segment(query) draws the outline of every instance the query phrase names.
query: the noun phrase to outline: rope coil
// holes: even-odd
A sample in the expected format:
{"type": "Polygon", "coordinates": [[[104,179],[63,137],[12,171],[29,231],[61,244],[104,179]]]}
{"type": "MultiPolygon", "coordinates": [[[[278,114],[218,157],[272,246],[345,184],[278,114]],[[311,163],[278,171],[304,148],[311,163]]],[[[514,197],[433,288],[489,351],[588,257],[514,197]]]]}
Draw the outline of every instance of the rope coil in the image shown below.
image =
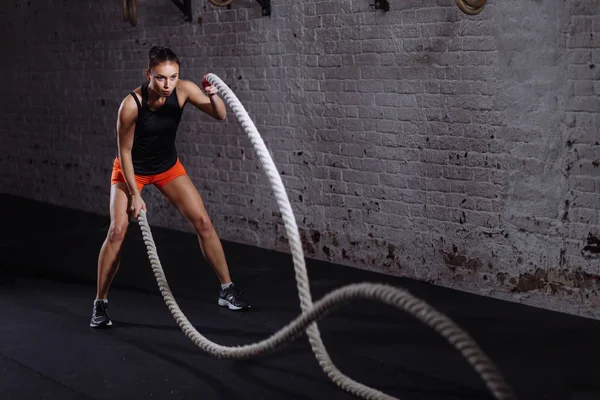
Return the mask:
{"type": "Polygon", "coordinates": [[[223,346],[209,340],[195,329],[180,309],[170,289],[161,265],[145,212],[141,210],[138,220],[151,265],[161,294],[174,319],[187,337],[202,350],[218,358],[237,359],[247,359],[271,352],[288,342],[296,339],[306,332],[313,351],[319,364],[328,377],[341,388],[359,397],[367,399],[381,399],[390,400],[395,398],[347,377],[333,363],[322,341],[316,321],[321,319],[343,304],[358,298],[380,301],[409,313],[440,334],[466,358],[480,376],[497,400],[512,400],[517,398],[493,363],[469,335],[448,318],[408,292],[388,285],[366,283],[352,284],[334,290],[313,304],[310,292],[308,277],[299,233],[289,200],[280,176],[262,138],[244,108],[230,88],[217,76],[211,73],[206,75],[204,79],[216,87],[234,113],[247,134],[260,160],[272,186],[284,223],[291,250],[302,313],[294,320],[268,338],[256,343],[242,346],[223,346]]]}
{"type": "Polygon", "coordinates": [[[484,8],[488,0],[456,0],[456,3],[460,10],[466,14],[471,15],[476,15],[480,13],[484,8]]]}

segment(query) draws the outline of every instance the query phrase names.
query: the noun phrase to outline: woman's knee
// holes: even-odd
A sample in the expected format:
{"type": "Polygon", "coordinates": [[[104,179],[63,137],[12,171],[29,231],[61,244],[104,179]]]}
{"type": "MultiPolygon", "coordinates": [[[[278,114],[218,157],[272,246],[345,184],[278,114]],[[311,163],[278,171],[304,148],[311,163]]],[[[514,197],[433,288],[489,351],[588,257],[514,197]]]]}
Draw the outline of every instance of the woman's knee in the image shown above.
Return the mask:
{"type": "Polygon", "coordinates": [[[128,221],[121,221],[119,222],[112,222],[109,229],[108,236],[109,241],[116,243],[122,243],[125,237],[127,231],[128,225],[128,221]]]}
{"type": "Polygon", "coordinates": [[[199,214],[190,218],[190,221],[198,235],[205,237],[208,236],[213,235],[215,231],[211,221],[208,215],[203,214],[199,214]]]}

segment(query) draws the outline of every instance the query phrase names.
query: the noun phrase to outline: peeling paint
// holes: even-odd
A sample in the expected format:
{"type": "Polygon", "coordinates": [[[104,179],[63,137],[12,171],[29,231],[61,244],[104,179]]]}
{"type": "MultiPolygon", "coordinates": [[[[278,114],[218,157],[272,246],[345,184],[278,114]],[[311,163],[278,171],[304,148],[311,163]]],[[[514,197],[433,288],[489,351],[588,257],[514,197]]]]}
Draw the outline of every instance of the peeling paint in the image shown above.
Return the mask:
{"type": "Polygon", "coordinates": [[[320,232],[316,230],[312,230],[311,236],[313,241],[315,244],[319,242],[321,237],[321,233],[320,232]]]}
{"type": "Polygon", "coordinates": [[[590,233],[589,232],[587,239],[587,245],[583,247],[582,253],[589,255],[593,255],[600,254],[600,237],[597,235],[590,233]]]}
{"type": "Polygon", "coordinates": [[[468,257],[461,254],[457,254],[456,251],[453,253],[447,252],[443,252],[444,260],[450,270],[455,271],[456,267],[461,267],[472,271],[476,271],[481,268],[484,264],[479,260],[473,258],[469,259],[468,257]]]}
{"type": "Polygon", "coordinates": [[[388,244],[388,253],[386,257],[386,258],[390,260],[394,260],[395,258],[394,252],[395,250],[395,246],[391,245],[393,244],[388,244]]]}
{"type": "Polygon", "coordinates": [[[600,287],[600,276],[584,272],[580,270],[573,271],[553,269],[545,270],[538,268],[534,274],[526,273],[519,275],[516,285],[510,291],[522,293],[537,290],[550,289],[554,292],[559,289],[569,290],[572,289],[587,289],[597,292],[600,287]]]}
{"type": "Polygon", "coordinates": [[[506,273],[498,273],[496,276],[497,281],[502,285],[504,285],[507,275],[506,273]]]}

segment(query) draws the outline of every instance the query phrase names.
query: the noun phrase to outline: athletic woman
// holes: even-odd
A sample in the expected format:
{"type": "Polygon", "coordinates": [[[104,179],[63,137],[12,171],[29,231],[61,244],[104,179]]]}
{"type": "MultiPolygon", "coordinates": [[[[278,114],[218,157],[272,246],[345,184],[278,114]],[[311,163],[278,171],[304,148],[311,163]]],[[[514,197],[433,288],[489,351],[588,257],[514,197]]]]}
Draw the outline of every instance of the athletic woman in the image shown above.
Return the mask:
{"type": "Polygon", "coordinates": [[[97,290],[90,326],[95,328],[112,326],[107,309],[107,296],[110,285],[119,267],[121,250],[131,215],[137,218],[141,210],[146,211],[146,205],[141,194],[145,185],[155,185],[168,200],[191,224],[197,235],[202,253],[215,272],[221,284],[218,304],[233,310],[246,309],[250,307],[240,291],[232,282],[221,243],[209,217],[200,194],[186,172],[178,157],[175,145],[176,134],[185,104],[190,104],[216,119],[225,120],[226,108],[215,87],[209,84],[204,88],[205,93],[193,82],[179,79],[179,60],[173,51],[168,48],[154,46],[149,52],[148,67],[145,72],[147,81],[125,97],[119,108],[117,122],[117,135],[118,155],[114,160],[111,180],[110,201],[110,227],[98,257],[97,290]]]}

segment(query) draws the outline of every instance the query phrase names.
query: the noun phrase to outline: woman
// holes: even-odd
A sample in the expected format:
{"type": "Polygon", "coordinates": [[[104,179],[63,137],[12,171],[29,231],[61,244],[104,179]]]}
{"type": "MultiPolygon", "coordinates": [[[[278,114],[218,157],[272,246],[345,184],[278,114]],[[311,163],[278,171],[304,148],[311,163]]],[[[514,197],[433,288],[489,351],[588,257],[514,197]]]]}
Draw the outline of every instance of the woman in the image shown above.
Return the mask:
{"type": "Polygon", "coordinates": [[[209,84],[205,88],[206,94],[193,82],[179,79],[179,60],[171,49],[153,46],[149,53],[148,67],[145,71],[147,82],[133,91],[123,100],[119,109],[117,122],[118,156],[114,161],[111,180],[110,203],[110,214],[111,222],[107,236],[101,248],[98,260],[97,291],[90,326],[94,328],[112,326],[107,309],[107,293],[119,266],[121,249],[131,214],[137,218],[141,209],[146,211],[146,206],[141,194],[144,185],[154,184],[161,192],[191,224],[198,236],[201,249],[205,258],[213,268],[221,284],[218,304],[233,310],[246,309],[250,306],[236,286],[232,283],[221,243],[208,215],[201,197],[178,158],[175,146],[176,133],[185,104],[189,103],[216,119],[225,120],[226,108],[215,87],[209,84]]]}

